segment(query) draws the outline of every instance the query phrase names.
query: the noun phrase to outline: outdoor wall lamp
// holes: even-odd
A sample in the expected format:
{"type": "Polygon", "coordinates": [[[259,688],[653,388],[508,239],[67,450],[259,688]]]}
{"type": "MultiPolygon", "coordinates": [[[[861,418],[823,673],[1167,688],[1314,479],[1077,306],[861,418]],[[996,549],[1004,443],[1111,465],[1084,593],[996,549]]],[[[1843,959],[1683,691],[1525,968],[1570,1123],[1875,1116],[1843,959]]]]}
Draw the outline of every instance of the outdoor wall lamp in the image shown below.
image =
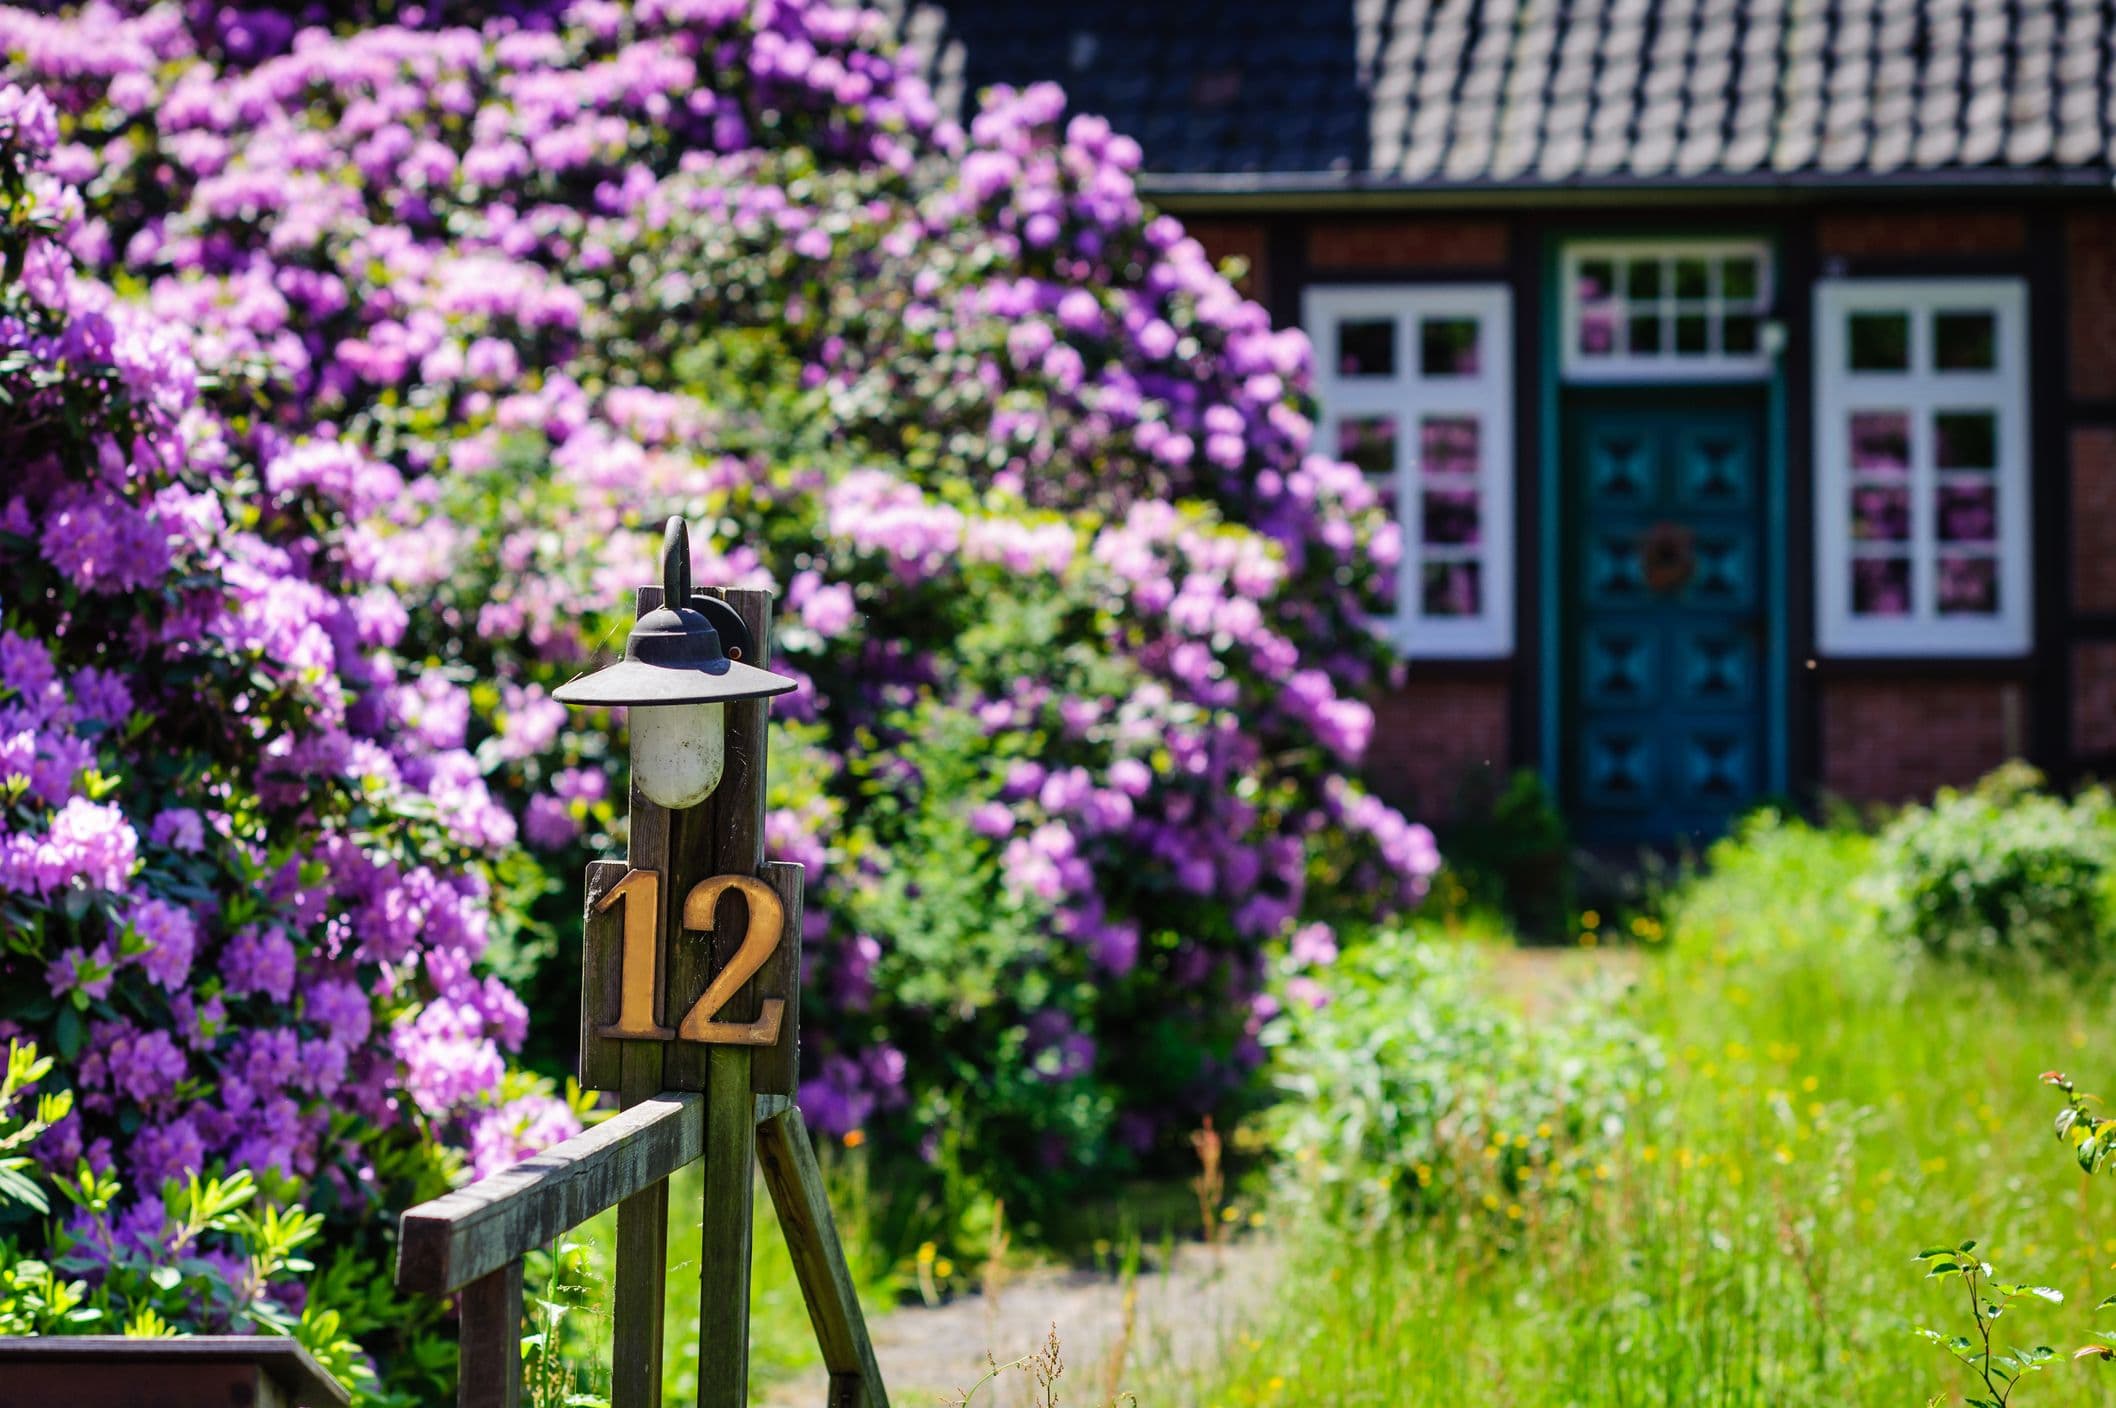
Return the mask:
{"type": "Polygon", "coordinates": [[[552,697],[569,705],[629,708],[634,778],[647,798],[672,811],[698,806],[718,787],[725,766],[725,703],[780,695],[799,687],[793,679],[741,662],[754,651],[747,626],[727,603],[706,595],[692,596],[687,523],[671,516],[664,531],[662,604],[635,621],[620,661],[558,687],[552,697]]]}

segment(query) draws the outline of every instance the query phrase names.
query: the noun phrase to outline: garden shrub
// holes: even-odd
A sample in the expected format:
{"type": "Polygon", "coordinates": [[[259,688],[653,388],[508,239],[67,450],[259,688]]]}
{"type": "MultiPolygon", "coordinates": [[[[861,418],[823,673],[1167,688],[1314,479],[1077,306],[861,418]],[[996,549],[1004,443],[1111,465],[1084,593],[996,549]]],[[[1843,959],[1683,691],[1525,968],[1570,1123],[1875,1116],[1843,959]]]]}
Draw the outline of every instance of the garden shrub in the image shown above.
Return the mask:
{"type": "Polygon", "coordinates": [[[0,91],[0,457],[9,467],[0,509],[0,1039],[29,1034],[54,1062],[34,1083],[51,1120],[30,1152],[75,1204],[46,1220],[32,1201],[0,1207],[0,1266],[18,1283],[28,1262],[89,1288],[57,1323],[96,1330],[293,1328],[328,1353],[341,1326],[386,1351],[430,1329],[437,1310],[384,1305],[387,1213],[578,1126],[547,1084],[508,1072],[505,1056],[527,1019],[514,995],[475,969],[488,935],[488,858],[512,839],[514,821],[493,802],[469,753],[412,727],[386,646],[403,620],[392,596],[319,552],[308,522],[270,492],[295,463],[320,463],[241,413],[256,380],[241,361],[202,372],[190,333],[78,271],[68,249],[86,237],[82,197],[50,170],[58,116],[43,94],[10,85],[0,91]],[[313,1276],[287,1237],[312,1235],[327,1220],[334,1257],[313,1276]],[[253,1217],[274,1231],[237,1248],[191,1250],[253,1217]],[[172,1266],[181,1282],[126,1297],[172,1266]]]}
{"type": "Polygon", "coordinates": [[[1284,1008],[1264,1033],[1275,1049],[1279,1101],[1265,1120],[1292,1198],[1342,1227],[1372,1231],[1421,1213],[1482,1210],[1513,1218],[1534,1197],[1569,1197],[1610,1174],[1607,1160],[1657,1101],[1664,1060],[1656,1041],[1623,1018],[1608,995],[1580,994],[1572,1005],[1531,1022],[1493,1001],[1471,949],[1426,940],[1414,929],[1399,929],[1338,956],[1320,934],[1296,934],[1284,964],[1289,974],[1275,991],[1284,1008]]]}
{"type": "Polygon", "coordinates": [[[1549,942],[1569,937],[1576,911],[1577,879],[1569,830],[1549,783],[1534,769],[1518,769],[1501,780],[1491,772],[1476,774],[1462,789],[1445,835],[1446,873],[1461,885],[1466,900],[1507,914],[1526,937],[1549,942]]]}
{"type": "Polygon", "coordinates": [[[1980,962],[2020,959],[2070,964],[2099,961],[2107,948],[2110,871],[2116,859],[2116,810],[2105,790],[2090,787],[2068,802],[2043,792],[2041,776],[2022,763],[1995,770],[1968,792],[1943,789],[1930,806],[1909,806],[1884,830],[1875,860],[1883,931],[1934,956],[1980,962]]]}
{"type": "MultiPolygon", "coordinates": [[[[775,710],[768,849],[810,866],[805,1108],[822,1129],[952,1161],[1023,1202],[1137,1157],[1243,1086],[1255,1064],[1265,949],[1297,923],[1357,928],[1416,900],[1437,862],[1430,837],[1351,780],[1372,723],[1359,697],[1388,667],[1360,612],[1390,595],[1396,532],[1357,472],[1313,453],[1308,344],[1237,295],[1180,227],[1137,199],[1138,147],[1045,88],[995,92],[965,132],[887,57],[879,15],[787,0],[643,0],[636,4],[379,7],[407,23],[306,30],[272,11],[98,5],[56,15],[0,8],[0,46],[58,106],[52,172],[80,186],[67,248],[127,294],[110,316],[152,324],[198,371],[167,415],[183,431],[185,492],[213,500],[138,625],[151,649],[134,690],[191,706],[136,739],[85,705],[50,790],[10,823],[39,847],[99,843],[85,761],[143,792],[134,884],[109,867],[11,901],[62,991],[9,1016],[59,1052],[55,1083],[100,1083],[101,1003],[127,1003],[151,1056],[201,1038],[186,1074],[231,1089],[237,1123],[166,1152],[170,1168],[255,1153],[242,1131],[280,1119],[243,1064],[294,1041],[339,1041],[357,1094],[298,1144],[319,1154],[301,1192],[333,1225],[367,1227],[458,1169],[451,1146],[485,1168],[568,1126],[565,1109],[505,1072],[498,1046],[525,1038],[551,1069],[568,1062],[580,863],[622,843],[623,753],[605,718],[569,719],[548,690],[621,638],[629,586],[651,575],[650,525],[681,512],[699,528],[698,578],[780,592],[779,666],[805,682],[775,710]],[[178,993],[136,971],[168,915],[130,907],[141,888],[192,916],[196,977],[178,993]],[[477,965],[488,956],[530,996],[520,1003],[477,965]]],[[[65,584],[69,496],[104,492],[82,456],[34,473],[5,543],[27,586],[7,603],[68,669],[101,668],[120,602],[65,584]]],[[[135,1123],[154,1100],[211,1100],[189,1083],[117,1088],[94,1119],[135,1123]]]]}

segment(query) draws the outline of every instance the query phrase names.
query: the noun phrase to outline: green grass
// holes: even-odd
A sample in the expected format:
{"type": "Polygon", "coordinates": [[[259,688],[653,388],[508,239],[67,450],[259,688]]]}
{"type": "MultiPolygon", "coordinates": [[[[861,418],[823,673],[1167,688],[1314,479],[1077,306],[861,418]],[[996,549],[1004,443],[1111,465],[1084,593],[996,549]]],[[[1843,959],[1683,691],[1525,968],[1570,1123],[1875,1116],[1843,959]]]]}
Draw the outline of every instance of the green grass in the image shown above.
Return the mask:
{"type": "MultiPolygon", "coordinates": [[[[2096,1327],[2092,1307],[2116,1288],[2116,1227],[2104,1185],[2085,1181],[2050,1134],[2059,1100],[2035,1079],[2047,1067],[2066,1067],[2087,1084],[2116,1088],[2116,1050],[2102,1042],[2110,985],[2050,975],[1994,977],[1906,961],[1863,930],[1857,889],[1871,843],[1854,834],[1787,827],[1718,850],[1709,876],[1678,891],[1624,1008],[1667,1044],[1666,1083],[1583,1200],[1449,1214],[1354,1242],[1315,1227],[1291,1233],[1283,1315],[1251,1328],[1206,1367],[1145,1366],[1133,1379],[1142,1404],[1476,1404],[1593,1408],[1639,1405],[1917,1405],[1970,1387],[1949,1359],[1914,1334],[1918,1325],[1970,1331],[1960,1280],[1926,1283],[1911,1258],[1923,1248],[1975,1236],[2003,1277],[2058,1286],[2067,1304],[2015,1312],[1999,1338],[2071,1351],[2096,1327]]],[[[2116,1403],[2116,1376],[2068,1363],[2022,1384],[2013,1405],[2116,1403]]]]}
{"type": "MultiPolygon", "coordinates": [[[[563,1408],[571,1394],[590,1402],[607,1397],[610,1386],[612,1307],[609,1273],[616,1237],[614,1209],[577,1228],[549,1263],[531,1266],[531,1318],[538,1316],[539,1282],[546,1305],[558,1305],[564,1360],[550,1382],[539,1384],[532,1358],[529,1399],[533,1408],[563,1408]]],[[[821,1391],[822,1365],[799,1286],[770,1199],[760,1184],[756,1189],[751,1290],[751,1382],[754,1389],[803,1375],[813,1379],[821,1391]]],[[[697,1213],[702,1197],[702,1169],[696,1162],[671,1176],[666,1311],[664,1322],[664,1402],[679,1405],[696,1401],[700,1302],[700,1225],[697,1213]]],[[[868,1205],[856,1162],[833,1165],[829,1181],[840,1234],[866,1306],[871,1310],[894,1303],[897,1291],[885,1255],[876,1250],[865,1219],[868,1205]]]]}

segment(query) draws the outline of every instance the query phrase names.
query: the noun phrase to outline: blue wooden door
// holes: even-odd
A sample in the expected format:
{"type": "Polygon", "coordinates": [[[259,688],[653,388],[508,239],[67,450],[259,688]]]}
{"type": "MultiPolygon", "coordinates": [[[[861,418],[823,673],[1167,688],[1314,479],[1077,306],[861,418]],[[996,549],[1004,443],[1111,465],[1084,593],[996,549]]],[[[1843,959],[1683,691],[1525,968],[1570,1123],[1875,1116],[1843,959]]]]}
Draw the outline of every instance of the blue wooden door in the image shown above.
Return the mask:
{"type": "Polygon", "coordinates": [[[1765,444],[1760,393],[1685,387],[1579,393],[1568,407],[1565,526],[1562,695],[1567,803],[1579,836],[1589,842],[1660,843],[1712,837],[1755,799],[1762,786],[1765,755],[1763,517],[1765,444]]]}

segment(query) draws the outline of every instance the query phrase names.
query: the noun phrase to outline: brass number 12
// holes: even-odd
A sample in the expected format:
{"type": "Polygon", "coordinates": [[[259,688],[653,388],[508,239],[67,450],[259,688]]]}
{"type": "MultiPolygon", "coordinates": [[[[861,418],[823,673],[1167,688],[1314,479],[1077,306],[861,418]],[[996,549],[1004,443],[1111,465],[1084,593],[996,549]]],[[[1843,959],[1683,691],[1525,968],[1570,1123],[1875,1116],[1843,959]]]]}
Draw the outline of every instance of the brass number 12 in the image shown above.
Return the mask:
{"type": "Polygon", "coordinates": [[[659,961],[660,875],[656,871],[632,870],[597,903],[599,913],[624,900],[621,960],[621,988],[618,1020],[600,1029],[602,1036],[619,1039],[681,1040],[711,1044],[770,1046],[778,1041],[786,1004],[780,997],[763,1000],[757,1021],[747,1023],[719,1022],[713,1018],[778,948],[783,936],[784,907],[776,893],[756,878],[732,875],[712,877],[694,886],[685,899],[683,922],[687,930],[711,930],[721,899],[732,889],[748,900],[749,921],[737,953],[687,1012],[675,1032],[653,1021],[660,987],[659,961]]]}

